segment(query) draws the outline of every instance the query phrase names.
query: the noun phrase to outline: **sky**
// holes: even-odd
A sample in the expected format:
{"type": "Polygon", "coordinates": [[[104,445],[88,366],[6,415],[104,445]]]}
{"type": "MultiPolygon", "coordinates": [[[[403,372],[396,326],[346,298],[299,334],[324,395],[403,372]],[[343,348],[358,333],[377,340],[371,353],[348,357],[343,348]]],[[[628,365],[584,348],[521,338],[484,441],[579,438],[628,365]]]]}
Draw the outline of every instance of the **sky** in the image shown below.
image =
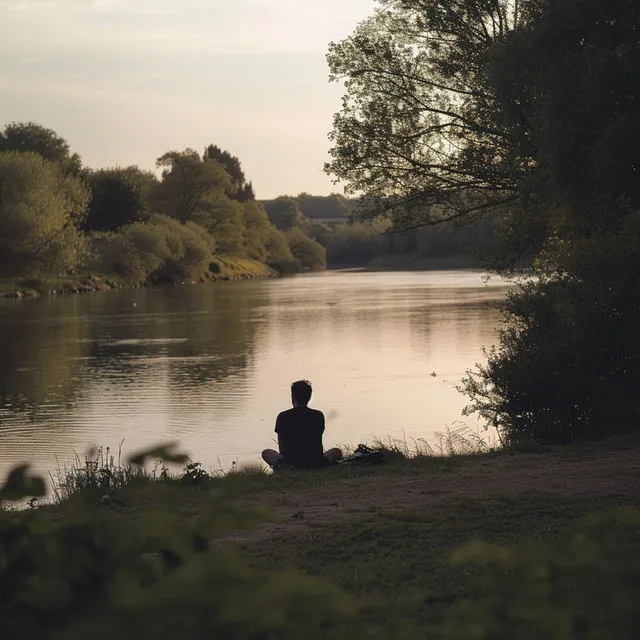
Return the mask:
{"type": "Polygon", "coordinates": [[[322,171],[330,146],[327,136],[344,89],[337,83],[329,83],[325,57],[329,42],[349,36],[359,22],[374,12],[376,0],[46,0],[0,0],[0,129],[10,122],[34,121],[58,132],[82,158],[85,165],[94,168],[132,165],[153,170],[156,158],[170,150],[193,148],[199,151],[212,142],[238,156],[260,199],[302,192],[321,194],[343,191],[322,171]]]}

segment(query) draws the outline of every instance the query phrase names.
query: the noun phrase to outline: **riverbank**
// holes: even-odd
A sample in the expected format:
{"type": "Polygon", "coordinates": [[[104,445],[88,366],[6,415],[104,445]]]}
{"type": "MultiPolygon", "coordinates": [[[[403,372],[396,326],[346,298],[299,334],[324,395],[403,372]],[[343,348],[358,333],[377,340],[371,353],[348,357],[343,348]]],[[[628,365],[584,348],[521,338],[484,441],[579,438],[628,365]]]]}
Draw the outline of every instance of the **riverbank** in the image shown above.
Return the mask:
{"type": "MultiPolygon", "coordinates": [[[[80,493],[59,505],[33,512],[32,519],[62,523],[82,513],[105,526],[136,530],[146,522],[160,523],[174,515],[185,533],[196,520],[209,531],[209,555],[215,559],[243,557],[242,572],[225,583],[224,572],[230,570],[224,562],[213,570],[201,554],[193,561],[176,541],[171,551],[195,571],[194,562],[219,576],[209,578],[206,605],[219,612],[220,589],[227,590],[226,606],[235,612],[233,626],[220,626],[220,620],[198,617],[200,627],[193,627],[196,604],[181,602],[179,593],[164,590],[173,603],[165,615],[194,632],[225,629],[237,638],[296,638],[303,632],[307,638],[513,638],[635,637],[635,594],[640,576],[640,442],[626,439],[516,454],[497,452],[469,456],[404,458],[397,456],[381,467],[340,467],[322,472],[265,475],[256,470],[198,481],[197,466],[184,481],[129,483],[106,498],[94,490],[80,493]],[[308,616],[302,621],[294,614],[298,606],[308,616]],[[465,546],[480,541],[496,547],[465,546]],[[176,602],[186,606],[175,612],[176,602]]],[[[159,551],[170,532],[157,523],[144,541],[147,552],[159,551]]],[[[186,589],[199,573],[183,573],[177,584],[186,589]]]]}
{"type": "MultiPolygon", "coordinates": [[[[0,279],[0,298],[12,298],[17,299],[39,297],[45,295],[60,295],[107,291],[122,289],[154,286],[154,283],[146,282],[131,283],[114,273],[105,273],[98,268],[91,273],[85,273],[69,276],[44,276],[37,278],[0,279]]],[[[236,280],[242,280],[277,277],[277,273],[265,264],[248,258],[223,256],[217,257],[212,271],[208,277],[200,282],[210,282],[236,280]]],[[[197,284],[190,281],[175,284],[197,284]]]]}

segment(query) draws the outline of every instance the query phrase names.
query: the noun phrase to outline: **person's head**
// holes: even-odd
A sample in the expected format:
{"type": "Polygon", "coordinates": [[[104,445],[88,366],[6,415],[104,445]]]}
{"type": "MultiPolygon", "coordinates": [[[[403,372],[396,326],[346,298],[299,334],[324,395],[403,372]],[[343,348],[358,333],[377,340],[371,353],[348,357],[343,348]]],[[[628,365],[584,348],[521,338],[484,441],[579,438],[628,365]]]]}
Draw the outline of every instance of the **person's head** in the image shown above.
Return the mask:
{"type": "Polygon", "coordinates": [[[295,381],[291,386],[291,391],[292,401],[294,406],[307,406],[310,400],[312,393],[312,388],[310,382],[306,380],[295,381]]]}

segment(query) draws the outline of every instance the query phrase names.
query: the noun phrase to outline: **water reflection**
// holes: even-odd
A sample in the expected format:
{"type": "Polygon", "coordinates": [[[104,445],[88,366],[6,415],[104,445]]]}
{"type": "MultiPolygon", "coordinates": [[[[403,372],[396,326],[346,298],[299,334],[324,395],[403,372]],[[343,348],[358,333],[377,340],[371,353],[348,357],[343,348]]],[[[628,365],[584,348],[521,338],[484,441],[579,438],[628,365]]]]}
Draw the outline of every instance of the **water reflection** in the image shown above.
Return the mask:
{"type": "Polygon", "coordinates": [[[309,377],[315,385],[315,404],[332,417],[328,425],[328,443],[365,441],[373,436],[427,437],[458,419],[465,402],[455,389],[465,370],[482,357],[481,346],[494,342],[499,316],[491,304],[504,296],[505,288],[499,281],[486,286],[478,273],[334,273],[272,281],[231,283],[0,303],[0,472],[19,460],[33,460],[42,468],[51,468],[55,454],[67,460],[75,449],[82,451],[90,444],[115,445],[125,437],[127,450],[174,436],[207,465],[228,464],[232,459],[255,460],[258,450],[271,443],[274,415],[289,403],[288,383],[295,378],[309,377]]]}

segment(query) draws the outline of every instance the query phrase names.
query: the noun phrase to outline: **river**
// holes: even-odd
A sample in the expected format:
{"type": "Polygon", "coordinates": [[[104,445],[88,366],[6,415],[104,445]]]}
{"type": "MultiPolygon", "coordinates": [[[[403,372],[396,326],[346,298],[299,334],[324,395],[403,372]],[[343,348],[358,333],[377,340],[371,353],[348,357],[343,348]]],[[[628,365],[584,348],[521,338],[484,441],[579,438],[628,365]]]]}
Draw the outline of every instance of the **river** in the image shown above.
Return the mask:
{"type": "Polygon", "coordinates": [[[483,358],[482,346],[495,344],[501,316],[494,306],[507,292],[507,284],[474,271],[371,272],[341,271],[281,279],[127,291],[25,300],[0,300],[0,477],[17,463],[29,462],[42,472],[83,456],[92,444],[117,451],[121,441],[126,452],[173,439],[194,458],[213,470],[258,461],[261,449],[274,445],[273,425],[278,412],[290,406],[289,383],[307,377],[315,387],[312,405],[327,414],[326,446],[373,441],[373,437],[437,441],[437,433],[464,420],[473,431],[482,427],[475,418],[461,418],[466,398],[455,389],[466,371],[483,358]]]}

